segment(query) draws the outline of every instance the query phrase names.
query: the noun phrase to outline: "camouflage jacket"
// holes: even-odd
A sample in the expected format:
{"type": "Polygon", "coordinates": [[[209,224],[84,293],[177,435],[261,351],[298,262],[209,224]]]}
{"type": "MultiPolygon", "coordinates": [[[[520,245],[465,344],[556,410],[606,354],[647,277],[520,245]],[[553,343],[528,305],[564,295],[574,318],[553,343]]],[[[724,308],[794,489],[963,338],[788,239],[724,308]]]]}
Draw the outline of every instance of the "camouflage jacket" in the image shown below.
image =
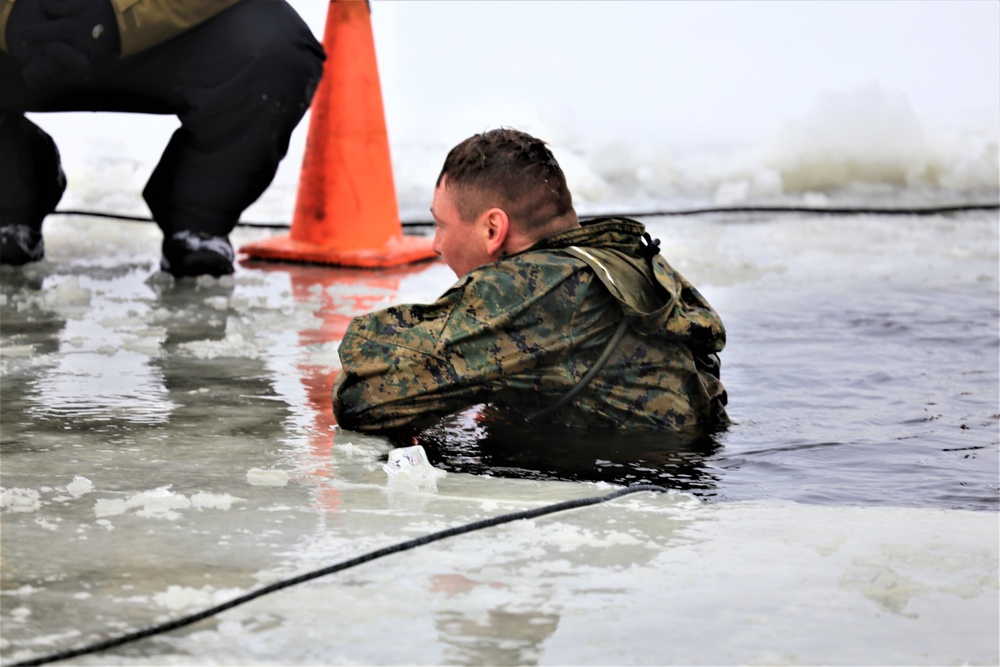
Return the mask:
{"type": "Polygon", "coordinates": [[[726,423],[726,394],[720,379],[717,353],[726,345],[723,322],[701,295],[650,246],[642,224],[628,219],[604,219],[543,239],[528,250],[470,271],[433,304],[395,306],[353,319],[339,348],[342,370],[333,391],[333,410],[341,427],[362,431],[379,431],[428,424],[427,420],[484,402],[511,414],[527,415],[551,405],[575,386],[602,354],[623,316],[630,325],[599,372],[569,403],[546,420],[573,426],[650,426],[664,430],[726,423]]]}

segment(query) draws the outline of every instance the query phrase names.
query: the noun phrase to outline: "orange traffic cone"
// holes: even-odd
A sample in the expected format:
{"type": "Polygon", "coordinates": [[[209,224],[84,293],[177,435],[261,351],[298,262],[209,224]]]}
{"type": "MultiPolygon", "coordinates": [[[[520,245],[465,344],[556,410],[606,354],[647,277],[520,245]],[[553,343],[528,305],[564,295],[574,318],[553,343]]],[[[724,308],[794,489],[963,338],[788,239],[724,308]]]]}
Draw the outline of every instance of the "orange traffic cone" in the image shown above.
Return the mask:
{"type": "Polygon", "coordinates": [[[323,76],[313,101],[305,153],[290,234],[251,242],[239,248],[253,258],[370,268],[396,266],[435,257],[430,238],[403,236],[397,204],[368,3],[364,0],[330,0],[324,38],[327,57],[323,76]]]}

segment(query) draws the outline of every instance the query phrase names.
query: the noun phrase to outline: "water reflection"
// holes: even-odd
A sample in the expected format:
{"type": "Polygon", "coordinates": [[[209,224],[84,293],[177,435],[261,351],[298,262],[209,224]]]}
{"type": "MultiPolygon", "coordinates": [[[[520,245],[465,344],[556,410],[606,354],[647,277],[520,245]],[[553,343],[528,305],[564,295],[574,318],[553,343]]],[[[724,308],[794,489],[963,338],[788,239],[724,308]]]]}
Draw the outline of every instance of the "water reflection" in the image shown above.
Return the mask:
{"type": "MultiPolygon", "coordinates": [[[[164,281],[146,265],[129,264],[115,269],[44,262],[20,272],[2,271],[0,346],[2,488],[5,500],[27,498],[13,512],[9,501],[3,503],[2,590],[20,592],[14,605],[3,601],[4,662],[14,655],[64,648],[152,622],[162,611],[154,597],[171,587],[186,590],[246,588],[255,581],[252,574],[281,560],[283,548],[300,534],[317,529],[315,516],[305,511],[271,511],[250,514],[259,508],[299,508],[304,495],[300,485],[259,488],[247,483],[247,469],[272,465],[274,446],[285,436],[281,418],[287,410],[260,355],[242,344],[242,319],[252,319],[256,313],[237,309],[233,281],[164,281]]],[[[264,337],[252,344],[264,347],[264,337]]]]}
{"type": "Polygon", "coordinates": [[[720,477],[708,462],[721,447],[715,433],[688,433],[653,431],[572,431],[560,426],[534,425],[528,427],[495,418],[490,409],[479,406],[445,418],[415,436],[393,438],[398,445],[419,444],[424,447],[432,464],[445,470],[510,478],[603,482],[619,485],[656,484],[668,488],[688,491],[703,497],[713,497],[720,477]]]}
{"type": "Polygon", "coordinates": [[[533,665],[538,664],[545,640],[549,639],[556,630],[559,623],[559,615],[534,612],[514,612],[501,609],[490,609],[475,616],[463,612],[451,611],[435,614],[435,626],[441,639],[447,646],[445,652],[448,664],[463,665],[533,665]]]}
{"type": "Polygon", "coordinates": [[[337,477],[332,455],[335,438],[335,419],[332,412],[331,392],[340,365],[335,351],[352,319],[357,315],[390,305],[397,298],[402,280],[426,271],[427,264],[405,266],[384,270],[341,269],[324,266],[302,265],[246,260],[240,266],[261,275],[279,276],[288,282],[292,302],[300,311],[313,311],[312,321],[296,323],[294,336],[288,342],[285,363],[278,363],[273,353],[268,356],[277,383],[287,387],[281,375],[298,379],[300,399],[289,404],[293,414],[286,431],[305,434],[304,441],[286,437],[286,442],[297,451],[296,467],[313,481],[314,505],[330,513],[336,513],[342,505],[341,492],[330,484],[337,477]]]}

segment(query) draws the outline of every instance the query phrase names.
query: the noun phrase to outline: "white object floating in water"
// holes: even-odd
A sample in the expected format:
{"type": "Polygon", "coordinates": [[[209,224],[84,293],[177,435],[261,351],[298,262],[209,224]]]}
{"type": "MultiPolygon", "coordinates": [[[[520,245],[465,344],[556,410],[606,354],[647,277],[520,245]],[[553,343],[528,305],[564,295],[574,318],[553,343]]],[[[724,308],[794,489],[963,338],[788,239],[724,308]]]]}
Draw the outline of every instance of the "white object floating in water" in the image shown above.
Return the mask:
{"type": "Polygon", "coordinates": [[[437,479],[446,475],[445,471],[435,468],[430,464],[425,451],[421,445],[394,449],[389,452],[387,463],[382,466],[388,475],[388,485],[391,489],[398,490],[428,492],[433,493],[437,491],[437,479]]]}
{"type": "Polygon", "coordinates": [[[412,478],[436,478],[442,476],[446,473],[434,467],[430,464],[425,451],[421,445],[393,449],[388,454],[388,461],[383,467],[390,477],[399,476],[404,476],[412,478]]]}

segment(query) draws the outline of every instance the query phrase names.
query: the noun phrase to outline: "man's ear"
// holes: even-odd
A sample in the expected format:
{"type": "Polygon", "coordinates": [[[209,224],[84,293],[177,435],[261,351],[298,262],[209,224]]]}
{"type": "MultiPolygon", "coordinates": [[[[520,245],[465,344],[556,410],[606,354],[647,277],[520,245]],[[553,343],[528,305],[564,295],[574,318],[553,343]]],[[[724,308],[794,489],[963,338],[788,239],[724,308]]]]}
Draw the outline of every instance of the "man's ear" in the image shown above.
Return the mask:
{"type": "Polygon", "coordinates": [[[503,254],[510,229],[510,222],[506,212],[502,209],[495,207],[484,212],[484,232],[485,248],[488,255],[495,261],[503,254]]]}

